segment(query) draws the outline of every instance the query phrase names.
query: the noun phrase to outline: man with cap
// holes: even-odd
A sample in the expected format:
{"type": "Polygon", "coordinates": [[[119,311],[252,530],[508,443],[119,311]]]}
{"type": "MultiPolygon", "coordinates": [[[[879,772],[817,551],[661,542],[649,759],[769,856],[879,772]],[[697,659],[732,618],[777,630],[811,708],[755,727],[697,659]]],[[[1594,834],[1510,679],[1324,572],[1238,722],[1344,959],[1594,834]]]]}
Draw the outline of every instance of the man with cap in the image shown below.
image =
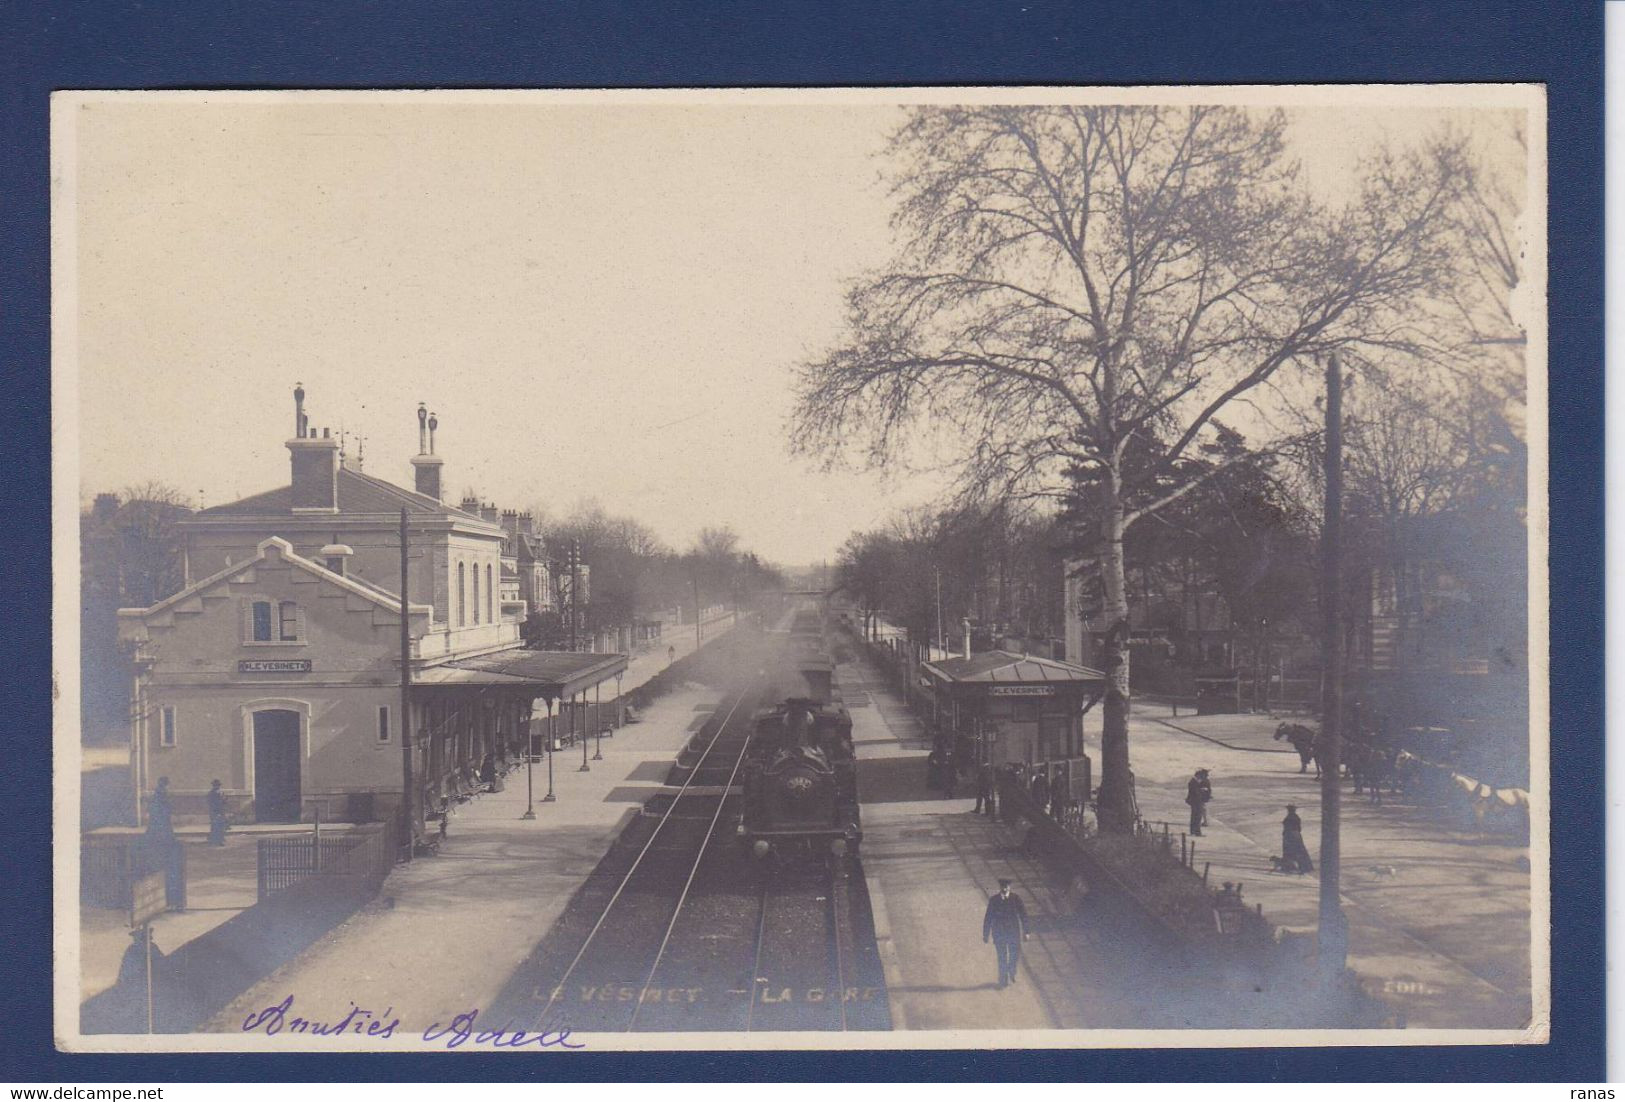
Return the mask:
{"type": "Polygon", "coordinates": [[[990,896],[984,918],[983,936],[984,944],[991,938],[996,949],[999,965],[999,987],[1003,988],[1015,980],[1019,963],[1021,942],[1028,937],[1026,912],[1022,900],[1011,892],[1011,879],[999,878],[999,892],[990,896]]]}
{"type": "Polygon", "coordinates": [[[1207,804],[1212,798],[1212,790],[1208,769],[1196,769],[1194,776],[1188,781],[1186,802],[1190,808],[1190,820],[1189,833],[1193,836],[1201,836],[1206,816],[1205,809],[1207,804]]]}

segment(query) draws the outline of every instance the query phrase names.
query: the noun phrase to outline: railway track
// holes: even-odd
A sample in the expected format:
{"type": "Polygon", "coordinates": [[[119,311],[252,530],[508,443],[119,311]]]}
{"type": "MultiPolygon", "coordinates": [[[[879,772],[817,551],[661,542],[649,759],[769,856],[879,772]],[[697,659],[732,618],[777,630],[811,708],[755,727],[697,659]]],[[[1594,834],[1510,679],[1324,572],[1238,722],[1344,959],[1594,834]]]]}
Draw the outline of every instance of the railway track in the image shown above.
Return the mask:
{"type": "Polygon", "coordinates": [[[679,755],[663,793],[627,826],[494,1006],[492,1017],[529,1030],[595,1032],[889,1029],[889,1012],[861,868],[853,857],[833,863],[760,862],[736,841],[735,789],[753,731],[753,717],[772,679],[762,675],[729,696],[679,755]]]}
{"type": "Polygon", "coordinates": [[[668,1005],[692,1008],[707,992],[673,988],[661,972],[691,896],[727,820],[724,811],[748,744],[756,691],[754,685],[736,694],[727,710],[701,730],[692,744],[700,744],[696,759],[652,824],[628,832],[617,844],[627,859],[623,868],[600,869],[598,879],[616,881],[576,949],[556,977],[541,977],[532,994],[535,1028],[581,1031],[626,1031],[647,1026],[649,1016],[660,1018],[668,1005]]]}
{"type": "Polygon", "coordinates": [[[849,1028],[848,1004],[862,996],[862,990],[849,987],[848,978],[856,973],[848,954],[854,939],[843,914],[847,900],[845,861],[778,868],[761,879],[758,926],[752,971],[753,983],[744,1027],[748,1032],[809,1029],[843,1031],[849,1028]]]}

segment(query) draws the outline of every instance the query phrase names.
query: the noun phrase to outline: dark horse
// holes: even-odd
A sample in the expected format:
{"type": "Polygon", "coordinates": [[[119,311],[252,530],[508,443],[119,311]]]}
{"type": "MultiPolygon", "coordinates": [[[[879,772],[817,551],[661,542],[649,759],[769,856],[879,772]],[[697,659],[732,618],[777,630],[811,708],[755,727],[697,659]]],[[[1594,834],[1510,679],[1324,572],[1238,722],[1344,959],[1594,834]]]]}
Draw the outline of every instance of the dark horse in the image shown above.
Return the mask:
{"type": "Polygon", "coordinates": [[[1282,723],[1277,728],[1274,735],[1276,741],[1288,741],[1300,758],[1300,773],[1307,773],[1311,761],[1315,766],[1315,775],[1319,777],[1322,771],[1317,748],[1318,736],[1314,730],[1301,724],[1282,723]]]}

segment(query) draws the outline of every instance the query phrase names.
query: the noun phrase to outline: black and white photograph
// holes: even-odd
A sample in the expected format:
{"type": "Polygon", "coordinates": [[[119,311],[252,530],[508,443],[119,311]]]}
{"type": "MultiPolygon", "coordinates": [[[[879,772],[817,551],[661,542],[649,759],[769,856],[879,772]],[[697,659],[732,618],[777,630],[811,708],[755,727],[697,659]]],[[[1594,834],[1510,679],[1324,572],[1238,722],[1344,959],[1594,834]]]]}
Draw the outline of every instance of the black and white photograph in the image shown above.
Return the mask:
{"type": "Polygon", "coordinates": [[[1544,1044],[1550,1038],[1551,950],[1547,453],[1546,100],[1537,84],[528,91],[57,91],[51,98],[55,1042],[68,1052],[1002,1049],[1544,1044]]]}

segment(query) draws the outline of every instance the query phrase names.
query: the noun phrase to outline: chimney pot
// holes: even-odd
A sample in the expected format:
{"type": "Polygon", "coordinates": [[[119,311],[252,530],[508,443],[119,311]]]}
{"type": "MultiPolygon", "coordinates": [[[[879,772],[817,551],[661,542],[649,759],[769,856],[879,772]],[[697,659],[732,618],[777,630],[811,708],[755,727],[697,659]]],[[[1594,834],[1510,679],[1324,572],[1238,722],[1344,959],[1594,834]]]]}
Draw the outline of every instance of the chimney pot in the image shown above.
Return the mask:
{"type": "Polygon", "coordinates": [[[348,577],[347,561],[354,554],[354,550],[350,546],[341,544],[335,542],[322,547],[319,553],[324,563],[329,570],[341,576],[348,577]]]}

